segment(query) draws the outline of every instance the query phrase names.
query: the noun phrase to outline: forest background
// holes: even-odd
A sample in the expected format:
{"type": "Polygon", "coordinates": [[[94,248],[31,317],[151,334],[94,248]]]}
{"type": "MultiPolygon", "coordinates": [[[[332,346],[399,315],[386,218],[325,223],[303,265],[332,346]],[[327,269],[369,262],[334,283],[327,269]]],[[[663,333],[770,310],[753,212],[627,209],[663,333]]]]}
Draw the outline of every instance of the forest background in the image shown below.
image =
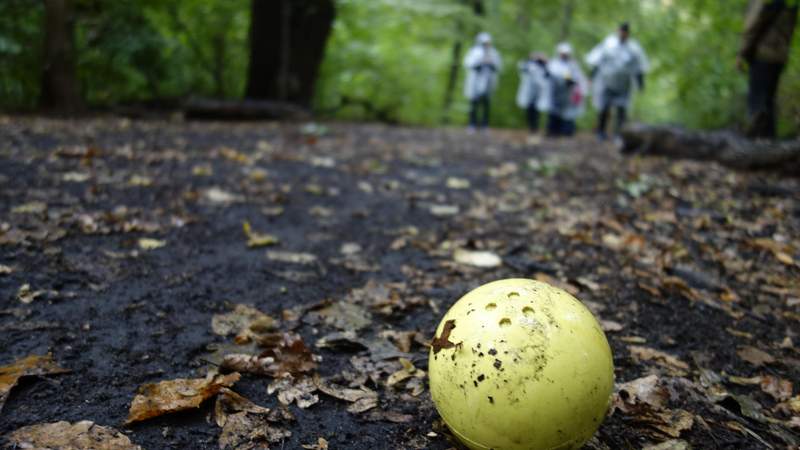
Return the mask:
{"type": "MultiPolygon", "coordinates": [[[[335,0],[335,18],[319,72],[311,105],[318,117],[349,120],[371,120],[429,126],[465,123],[467,103],[462,96],[463,69],[460,61],[478,31],[490,31],[505,63],[493,107],[492,125],[506,127],[523,127],[524,117],[513,101],[519,81],[515,64],[534,49],[551,55],[557,42],[569,39],[580,58],[624,20],[631,21],[633,36],[639,40],[651,58],[652,68],[644,94],[636,97],[633,119],[653,123],[673,123],[695,128],[736,128],[744,118],[746,77],[735,68],[735,57],[748,0],[355,0],[335,0]]],[[[250,61],[249,38],[252,0],[189,0],[163,1],[73,0],[74,65],[81,98],[91,109],[100,110],[134,104],[157,106],[177,105],[189,98],[239,99],[245,95],[250,61]]],[[[0,3],[0,109],[14,112],[34,110],[41,104],[46,1],[34,0],[5,0],[0,3]]],[[[800,33],[796,33],[792,54],[780,87],[780,135],[797,135],[800,124],[800,33]]],[[[592,114],[584,115],[579,125],[590,128],[592,114]]]]}

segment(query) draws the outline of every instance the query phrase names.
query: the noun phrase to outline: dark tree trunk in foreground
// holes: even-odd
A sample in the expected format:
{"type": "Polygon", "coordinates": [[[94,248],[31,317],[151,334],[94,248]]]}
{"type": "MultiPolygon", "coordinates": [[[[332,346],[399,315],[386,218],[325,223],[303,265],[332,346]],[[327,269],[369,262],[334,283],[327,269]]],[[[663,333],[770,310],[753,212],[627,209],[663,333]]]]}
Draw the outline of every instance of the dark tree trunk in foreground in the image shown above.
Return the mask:
{"type": "Polygon", "coordinates": [[[76,75],[75,66],[74,23],[72,4],[71,0],[45,0],[44,41],[44,57],[41,84],[41,94],[40,103],[42,107],[53,110],[65,112],[73,112],[82,108],[83,104],[76,75]]]}
{"type": "Polygon", "coordinates": [[[702,132],[690,131],[674,127],[639,125],[630,125],[622,131],[623,144],[621,150],[626,153],[638,153],[660,155],[678,158],[686,158],[717,161],[728,166],[743,169],[772,169],[796,175],[800,174],[800,140],[783,141],[765,140],[751,140],[730,132],[702,132]]]}
{"type": "Polygon", "coordinates": [[[250,59],[246,94],[247,98],[290,102],[304,106],[309,106],[313,97],[315,84],[335,15],[335,8],[333,0],[251,0],[250,59]]]}

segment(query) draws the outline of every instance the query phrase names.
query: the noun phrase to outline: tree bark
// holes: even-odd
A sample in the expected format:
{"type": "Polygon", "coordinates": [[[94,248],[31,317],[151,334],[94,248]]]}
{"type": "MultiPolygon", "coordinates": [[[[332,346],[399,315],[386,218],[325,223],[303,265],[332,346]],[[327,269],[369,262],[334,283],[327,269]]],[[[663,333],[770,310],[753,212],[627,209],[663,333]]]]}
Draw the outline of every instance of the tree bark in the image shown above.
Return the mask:
{"type": "MultiPolygon", "coordinates": [[[[461,67],[461,57],[463,44],[459,37],[453,45],[452,50],[452,58],[446,86],[443,108],[442,118],[445,123],[450,123],[450,110],[454,96],[454,93],[458,78],[458,74],[461,67]]],[[[485,10],[483,0],[469,0],[466,4],[472,8],[474,14],[479,17],[485,15],[485,10]]],[[[456,24],[456,34],[461,36],[465,27],[460,19],[456,24]]]]}
{"type": "Polygon", "coordinates": [[[293,103],[306,107],[310,106],[314,92],[314,87],[327,42],[335,16],[334,0],[251,0],[250,55],[247,86],[245,94],[246,98],[284,101],[293,103]]]}
{"type": "Polygon", "coordinates": [[[567,0],[564,5],[564,14],[562,20],[559,41],[565,41],[569,38],[574,11],[575,4],[574,0],[567,0]]]}
{"type": "Polygon", "coordinates": [[[767,140],[751,140],[731,132],[704,132],[690,131],[675,127],[639,125],[627,126],[621,133],[622,141],[620,150],[625,153],[636,153],[660,155],[677,158],[685,158],[716,161],[728,166],[743,169],[772,169],[800,176],[800,140],[781,141],[767,140]]]}
{"type": "Polygon", "coordinates": [[[61,112],[74,112],[82,109],[83,103],[75,68],[74,21],[71,0],[45,0],[44,29],[44,57],[41,84],[41,90],[40,105],[44,108],[61,112]]]}

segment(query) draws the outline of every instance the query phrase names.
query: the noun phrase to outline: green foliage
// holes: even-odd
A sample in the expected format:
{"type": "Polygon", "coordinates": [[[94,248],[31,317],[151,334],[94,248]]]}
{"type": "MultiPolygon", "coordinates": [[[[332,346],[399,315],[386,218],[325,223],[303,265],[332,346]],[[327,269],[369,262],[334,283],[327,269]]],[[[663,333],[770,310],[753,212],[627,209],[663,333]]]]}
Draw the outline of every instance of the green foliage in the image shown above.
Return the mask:
{"type": "Polygon", "coordinates": [[[13,108],[28,108],[34,106],[39,93],[39,62],[41,58],[41,47],[35,43],[40,42],[40,25],[43,20],[43,9],[40,1],[28,0],[5,0],[0,3],[0,107],[13,108]]]}

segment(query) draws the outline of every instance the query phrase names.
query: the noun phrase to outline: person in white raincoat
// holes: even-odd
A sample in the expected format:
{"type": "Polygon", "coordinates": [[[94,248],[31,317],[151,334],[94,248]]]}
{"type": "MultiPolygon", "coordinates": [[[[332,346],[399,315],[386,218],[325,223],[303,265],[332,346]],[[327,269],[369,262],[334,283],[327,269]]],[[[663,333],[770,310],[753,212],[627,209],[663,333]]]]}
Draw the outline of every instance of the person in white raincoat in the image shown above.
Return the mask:
{"type": "Polygon", "coordinates": [[[618,32],[607,37],[588,54],[585,59],[591,70],[593,81],[593,103],[598,113],[597,134],[602,139],[606,139],[606,127],[612,108],[616,109],[616,118],[615,135],[619,134],[627,116],[627,111],[630,105],[634,81],[636,81],[640,90],[644,90],[644,75],[649,69],[649,63],[645,52],[635,39],[630,38],[630,27],[626,22],[619,26],[618,32]]]}
{"type": "Polygon", "coordinates": [[[491,95],[497,84],[498,74],[502,66],[502,62],[499,54],[492,45],[491,35],[484,32],[477,36],[475,45],[469,50],[464,59],[464,66],[467,71],[465,86],[465,95],[470,102],[469,121],[471,130],[477,127],[487,127],[489,122],[490,102],[491,95]]]}
{"type": "Polygon", "coordinates": [[[546,108],[548,113],[547,135],[552,136],[572,136],[575,131],[575,121],[584,111],[584,100],[588,87],[588,83],[577,61],[572,57],[573,51],[570,43],[562,42],[557,47],[558,56],[550,60],[547,67],[549,75],[550,85],[546,108]]]}
{"type": "Polygon", "coordinates": [[[526,117],[530,133],[537,133],[539,126],[539,119],[540,111],[542,111],[548,106],[549,84],[547,68],[547,60],[544,54],[537,52],[531,52],[528,59],[519,63],[518,66],[520,77],[520,83],[517,94],[516,100],[519,107],[526,111],[526,117]]]}

